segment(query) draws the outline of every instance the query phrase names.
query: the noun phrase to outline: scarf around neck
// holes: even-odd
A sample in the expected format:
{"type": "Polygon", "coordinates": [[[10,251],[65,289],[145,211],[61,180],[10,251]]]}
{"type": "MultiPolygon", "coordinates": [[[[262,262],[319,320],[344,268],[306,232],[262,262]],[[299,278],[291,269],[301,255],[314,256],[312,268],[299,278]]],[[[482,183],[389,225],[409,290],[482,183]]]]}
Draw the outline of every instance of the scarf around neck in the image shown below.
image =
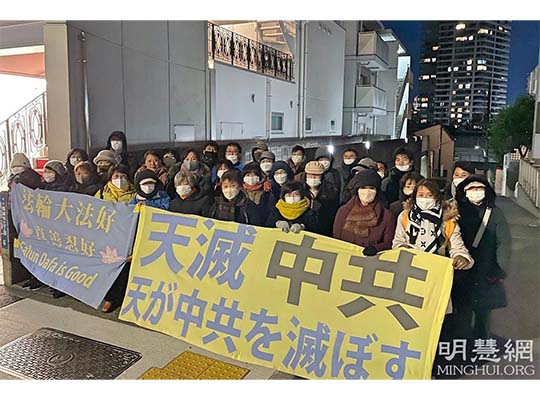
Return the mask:
{"type": "Polygon", "coordinates": [[[369,236],[369,228],[376,226],[378,222],[377,212],[375,210],[377,203],[373,202],[365,206],[363,206],[357,195],[354,200],[354,204],[346,218],[343,228],[345,230],[354,233],[354,235],[361,238],[365,238],[369,236]]]}
{"type": "Polygon", "coordinates": [[[434,207],[428,210],[422,210],[415,203],[411,209],[409,215],[410,224],[407,233],[410,243],[414,248],[431,253],[437,253],[443,238],[442,226],[443,220],[443,211],[440,201],[434,207]]]}
{"type": "Polygon", "coordinates": [[[280,199],[276,204],[276,207],[282,216],[288,220],[293,221],[297,219],[307,211],[310,206],[310,200],[304,197],[301,201],[291,204],[284,201],[280,199]]]}

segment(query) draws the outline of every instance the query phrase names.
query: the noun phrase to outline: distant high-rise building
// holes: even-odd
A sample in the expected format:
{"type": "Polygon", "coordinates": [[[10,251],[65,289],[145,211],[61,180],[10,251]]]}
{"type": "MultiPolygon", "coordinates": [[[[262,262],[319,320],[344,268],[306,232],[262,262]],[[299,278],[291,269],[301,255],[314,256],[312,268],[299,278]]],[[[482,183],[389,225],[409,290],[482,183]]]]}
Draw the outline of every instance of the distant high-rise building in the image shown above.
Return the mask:
{"type": "Polygon", "coordinates": [[[470,130],[483,130],[491,118],[495,115],[506,105],[511,27],[509,21],[430,21],[424,23],[423,38],[424,46],[420,68],[418,96],[414,100],[414,119],[416,127],[420,129],[439,123],[459,129],[470,130]]]}

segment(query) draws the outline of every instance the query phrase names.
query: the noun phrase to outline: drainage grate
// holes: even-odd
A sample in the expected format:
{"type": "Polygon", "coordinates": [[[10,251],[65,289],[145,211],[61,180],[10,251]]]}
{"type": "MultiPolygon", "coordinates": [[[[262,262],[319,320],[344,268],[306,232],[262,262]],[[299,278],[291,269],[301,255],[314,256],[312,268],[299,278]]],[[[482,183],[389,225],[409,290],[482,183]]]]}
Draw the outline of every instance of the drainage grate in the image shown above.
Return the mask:
{"type": "Polygon", "coordinates": [[[50,328],[42,328],[28,335],[22,337],[0,348],[0,371],[22,378],[46,380],[63,379],[114,379],[142,358],[140,353],[101,342],[50,328]]]}
{"type": "Polygon", "coordinates": [[[0,285],[0,308],[4,307],[8,305],[16,302],[20,300],[22,300],[22,298],[15,296],[11,295],[6,289],[4,285],[0,285]]]}
{"type": "Polygon", "coordinates": [[[192,379],[207,380],[215,379],[224,380],[239,380],[244,378],[251,370],[244,368],[199,354],[187,351],[182,353],[163,368],[151,368],[142,375],[139,379],[148,380],[176,380],[181,379],[194,380],[192,379]]]}

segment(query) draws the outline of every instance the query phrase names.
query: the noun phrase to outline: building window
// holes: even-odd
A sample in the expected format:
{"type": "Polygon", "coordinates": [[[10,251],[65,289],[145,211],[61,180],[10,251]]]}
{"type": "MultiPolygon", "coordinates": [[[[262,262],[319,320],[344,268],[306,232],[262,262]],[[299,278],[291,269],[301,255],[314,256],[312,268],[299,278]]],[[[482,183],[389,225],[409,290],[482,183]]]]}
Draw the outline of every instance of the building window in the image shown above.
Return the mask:
{"type": "Polygon", "coordinates": [[[468,82],[465,86],[465,88],[470,89],[471,88],[471,84],[469,83],[468,82]]]}
{"type": "Polygon", "coordinates": [[[284,114],[282,113],[275,113],[273,112],[271,116],[271,128],[272,132],[277,132],[275,133],[283,132],[283,124],[284,114]]]}
{"type": "Polygon", "coordinates": [[[472,36],[469,36],[468,40],[472,41],[474,39],[474,35],[470,35],[472,36]]]}
{"type": "Polygon", "coordinates": [[[453,112],[450,116],[451,118],[455,118],[455,114],[453,112]]]}
{"type": "Polygon", "coordinates": [[[437,58],[433,57],[431,60],[433,63],[437,61],[437,58]]]}
{"type": "Polygon", "coordinates": [[[458,38],[457,36],[455,40],[458,41],[467,41],[468,39],[468,37],[466,36],[459,36],[458,38]]]}
{"type": "Polygon", "coordinates": [[[486,65],[487,63],[488,62],[484,59],[481,59],[477,60],[477,63],[480,65],[486,65]]]}
{"type": "Polygon", "coordinates": [[[434,51],[438,51],[440,48],[440,46],[433,46],[432,49],[434,51]]]}
{"type": "Polygon", "coordinates": [[[459,71],[459,67],[453,67],[453,70],[454,72],[459,71]]]}
{"type": "Polygon", "coordinates": [[[330,132],[336,132],[336,124],[335,120],[330,120],[330,132]]]}
{"type": "Polygon", "coordinates": [[[470,96],[465,96],[465,100],[470,100],[470,96]]]}
{"type": "Polygon", "coordinates": [[[484,28],[480,28],[478,32],[480,34],[489,34],[489,29],[484,28]]]}
{"type": "Polygon", "coordinates": [[[305,131],[308,132],[312,132],[312,119],[311,117],[307,117],[305,121],[305,131]]]}
{"type": "Polygon", "coordinates": [[[423,108],[428,108],[428,103],[422,103],[421,106],[423,108]]]}
{"type": "Polygon", "coordinates": [[[425,58],[423,61],[423,63],[431,63],[431,59],[429,58],[425,58]]]}
{"type": "Polygon", "coordinates": [[[456,95],[458,93],[455,91],[456,90],[452,91],[452,95],[456,95]]]}
{"type": "Polygon", "coordinates": [[[448,72],[451,72],[452,71],[452,67],[448,67],[448,72]]]}
{"type": "Polygon", "coordinates": [[[422,119],[421,118],[420,123],[423,124],[427,123],[427,119],[422,119]]]}
{"type": "Polygon", "coordinates": [[[469,71],[473,70],[472,69],[472,66],[467,66],[466,70],[469,71]]]}
{"type": "Polygon", "coordinates": [[[477,70],[480,71],[487,71],[487,66],[483,65],[479,65],[478,67],[477,65],[477,70]]]}
{"type": "Polygon", "coordinates": [[[465,103],[464,101],[464,106],[467,107],[468,107],[470,103],[467,101],[465,103]]]}
{"type": "Polygon", "coordinates": [[[467,60],[467,65],[472,65],[473,64],[473,60],[472,59],[468,59],[470,60],[467,60]]]}
{"type": "Polygon", "coordinates": [[[459,84],[458,87],[458,89],[463,89],[464,85],[463,84],[459,84]]]}
{"type": "Polygon", "coordinates": [[[462,23],[460,23],[456,25],[456,30],[464,30],[466,28],[466,24],[462,23]]]}

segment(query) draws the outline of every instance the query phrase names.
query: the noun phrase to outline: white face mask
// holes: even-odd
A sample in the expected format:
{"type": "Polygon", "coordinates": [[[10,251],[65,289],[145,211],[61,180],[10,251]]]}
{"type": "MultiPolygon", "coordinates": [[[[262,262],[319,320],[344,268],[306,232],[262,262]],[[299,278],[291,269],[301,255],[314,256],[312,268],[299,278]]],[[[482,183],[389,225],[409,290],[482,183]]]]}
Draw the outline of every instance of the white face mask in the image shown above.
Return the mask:
{"type": "Polygon", "coordinates": [[[416,203],[420,209],[424,211],[429,210],[435,207],[437,203],[438,202],[434,199],[430,198],[416,198],[416,203]]]}
{"type": "Polygon", "coordinates": [[[231,200],[235,198],[239,193],[239,189],[235,188],[228,188],[222,190],[224,196],[227,200],[231,200]]]}
{"type": "Polygon", "coordinates": [[[12,174],[17,175],[25,171],[26,168],[24,167],[13,167],[11,170],[12,174]]]}
{"type": "Polygon", "coordinates": [[[260,165],[262,171],[266,173],[267,173],[272,169],[273,163],[271,162],[262,162],[260,165]]]}
{"type": "Polygon", "coordinates": [[[362,188],[358,189],[358,194],[360,199],[362,203],[367,204],[368,204],[372,203],[376,196],[377,192],[377,190],[373,189],[362,188]]]}
{"type": "Polygon", "coordinates": [[[122,141],[121,141],[113,140],[115,141],[111,141],[111,148],[116,152],[122,151],[123,145],[122,141]]]}
{"type": "Polygon", "coordinates": [[[408,164],[406,165],[396,165],[396,167],[399,171],[404,172],[406,172],[410,170],[411,166],[412,165],[408,164]]]}
{"type": "Polygon", "coordinates": [[[453,180],[453,185],[457,188],[458,185],[466,179],[464,178],[456,178],[454,179],[453,180]]]}
{"type": "Polygon", "coordinates": [[[475,204],[479,204],[484,200],[485,196],[485,190],[478,190],[472,191],[474,190],[468,190],[465,194],[471,203],[475,204]]]}
{"type": "Polygon", "coordinates": [[[343,161],[345,165],[349,165],[353,164],[355,160],[353,159],[344,159],[344,161],[343,161]]]}
{"type": "Polygon", "coordinates": [[[380,171],[378,172],[377,172],[380,177],[383,178],[385,177],[385,173],[381,171],[380,171]]]}
{"type": "Polygon", "coordinates": [[[234,166],[238,161],[238,155],[226,155],[226,159],[229,160],[234,166]]]}
{"type": "Polygon", "coordinates": [[[277,183],[281,185],[285,183],[287,180],[287,174],[276,174],[278,175],[274,175],[274,178],[277,183]]]}
{"type": "Polygon", "coordinates": [[[319,187],[321,183],[321,179],[313,178],[315,179],[306,179],[306,182],[309,187],[314,188],[319,187]]]}
{"type": "Polygon", "coordinates": [[[149,194],[153,192],[155,188],[155,184],[147,184],[145,185],[141,185],[141,189],[145,194],[149,194]]]}
{"type": "Polygon", "coordinates": [[[323,166],[325,170],[325,171],[329,169],[330,167],[330,161],[328,160],[323,160],[325,161],[320,161],[320,162],[323,166]]]}
{"type": "Polygon", "coordinates": [[[285,197],[285,199],[286,203],[291,204],[297,203],[297,202],[301,201],[301,197],[299,196],[292,196],[288,197],[285,197]]]}
{"type": "Polygon", "coordinates": [[[260,178],[257,176],[247,176],[243,179],[245,183],[252,186],[256,184],[260,181],[260,178]]]}
{"type": "Polygon", "coordinates": [[[192,189],[190,185],[180,185],[176,187],[176,191],[180,196],[184,196],[188,195],[191,191],[192,189]]]}
{"type": "Polygon", "coordinates": [[[124,188],[127,184],[128,182],[126,178],[115,178],[117,179],[112,179],[112,184],[118,188],[120,189],[124,188]]]}
{"type": "Polygon", "coordinates": [[[410,196],[414,191],[414,188],[408,188],[404,187],[403,192],[406,196],[410,196]]]}
{"type": "Polygon", "coordinates": [[[302,162],[303,158],[303,156],[293,155],[291,158],[294,164],[296,165],[302,162]]]}
{"type": "Polygon", "coordinates": [[[74,166],[79,162],[82,161],[79,157],[70,157],[70,159],[69,160],[71,165],[74,166]]]}
{"type": "Polygon", "coordinates": [[[227,170],[218,170],[217,173],[218,178],[219,178],[220,180],[223,175],[227,170]]]}
{"type": "Polygon", "coordinates": [[[44,172],[43,174],[43,178],[46,183],[50,183],[54,181],[55,179],[55,173],[53,172],[44,172]]]}

